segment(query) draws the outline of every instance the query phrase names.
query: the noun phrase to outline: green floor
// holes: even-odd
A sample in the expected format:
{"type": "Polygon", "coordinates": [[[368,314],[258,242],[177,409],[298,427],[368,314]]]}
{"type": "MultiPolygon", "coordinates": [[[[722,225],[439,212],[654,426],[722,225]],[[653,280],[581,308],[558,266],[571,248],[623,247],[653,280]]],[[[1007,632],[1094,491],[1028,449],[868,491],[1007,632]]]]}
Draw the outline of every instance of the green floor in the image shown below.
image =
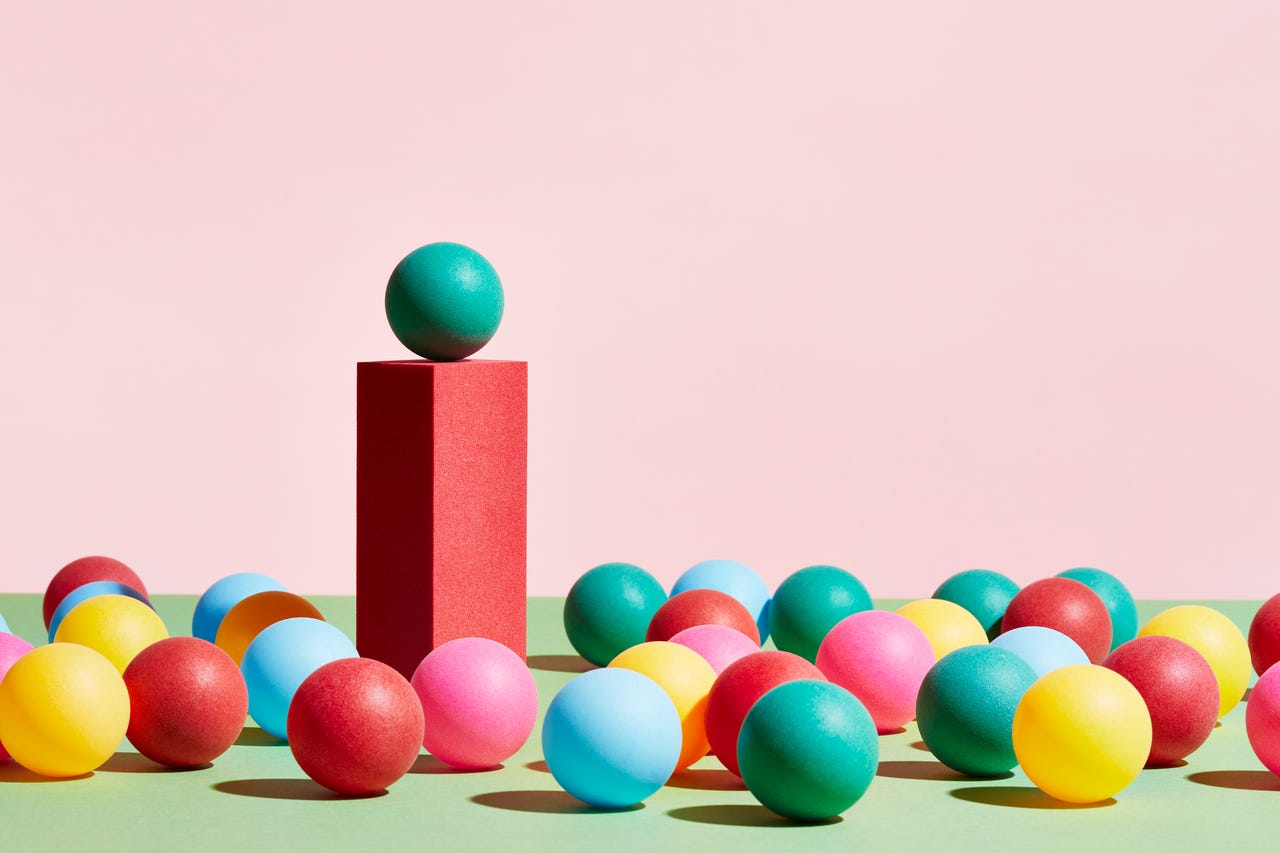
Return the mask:
{"type": "MultiPolygon", "coordinates": [[[[457,773],[424,754],[411,773],[380,797],[357,800],[335,798],[304,777],[286,746],[251,728],[210,769],[169,772],[130,752],[128,745],[91,776],[69,781],[44,781],[9,763],[0,765],[0,851],[42,849],[82,850],[123,849],[403,849],[776,850],[800,844],[806,850],[1080,850],[1123,849],[1210,850],[1267,849],[1280,832],[1280,779],[1267,772],[1251,752],[1244,731],[1244,704],[1239,705],[1184,767],[1146,771],[1113,801],[1097,808],[1066,807],[1039,793],[1020,772],[998,782],[960,778],[924,752],[913,724],[905,733],[881,737],[882,759],[878,776],[862,800],[835,822],[814,826],[791,826],[763,808],[714,758],[705,758],[633,811],[594,812],[560,791],[542,763],[537,729],[527,745],[501,769],[477,773],[457,773]]],[[[561,599],[530,599],[530,659],[544,708],[557,689],[586,666],[573,654],[560,625],[561,599]]],[[[0,595],[0,609],[14,630],[33,642],[41,638],[39,596],[0,595]]],[[[158,596],[154,601],[173,633],[189,633],[194,597],[158,596]]],[[[354,601],[349,598],[313,598],[329,620],[354,635],[354,601]]],[[[1245,630],[1258,604],[1250,602],[1212,602],[1245,630]]],[[[1140,606],[1143,620],[1172,602],[1144,602],[1140,606]]]]}

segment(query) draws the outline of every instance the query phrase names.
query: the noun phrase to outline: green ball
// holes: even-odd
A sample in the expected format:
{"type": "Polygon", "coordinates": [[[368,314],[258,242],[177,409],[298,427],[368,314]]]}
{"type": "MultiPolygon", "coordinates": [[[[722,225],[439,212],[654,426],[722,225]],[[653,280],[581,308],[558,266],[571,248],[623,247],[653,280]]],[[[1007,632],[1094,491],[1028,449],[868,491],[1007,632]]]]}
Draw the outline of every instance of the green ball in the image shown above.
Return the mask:
{"type": "Polygon", "coordinates": [[[835,566],[819,565],[801,569],[785,579],[777,589],[770,604],[770,632],[777,648],[800,656],[812,662],[816,660],[818,649],[826,635],[836,624],[849,615],[872,609],[873,603],[864,585],[852,574],[835,566]]]}
{"type": "Polygon", "coordinates": [[[943,657],[930,670],[921,684],[916,705],[918,728],[924,743],[940,761],[960,773],[971,776],[995,776],[1005,773],[1017,764],[1012,735],[1014,714],[1024,694],[1037,679],[1035,671],[1019,656],[997,646],[975,645],[960,648],[943,657]]]}
{"type": "Polygon", "coordinates": [[[1062,572],[1058,576],[1076,580],[1091,588],[1102,600],[1111,617],[1112,627],[1112,651],[1137,636],[1138,627],[1138,615],[1135,601],[1129,590],[1119,579],[1105,571],[1099,569],[1082,567],[1070,569],[1062,572]]]}
{"type": "Polygon", "coordinates": [[[848,809],[865,793],[875,776],[879,759],[879,743],[874,722],[862,703],[846,690],[832,683],[814,680],[800,680],[783,683],[764,694],[748,711],[739,733],[737,752],[741,777],[753,795],[767,808],[785,817],[801,821],[819,821],[829,819],[848,809]]]}
{"type": "Polygon", "coordinates": [[[600,565],[588,571],[574,583],[565,600],[563,619],[567,637],[577,652],[588,661],[598,666],[606,666],[621,652],[645,641],[649,624],[654,614],[667,600],[666,590],[652,575],[637,566],[620,561],[600,565]]]}
{"type": "Polygon", "coordinates": [[[483,347],[494,335],[502,318],[504,307],[504,293],[499,277],[486,259],[468,246],[440,241],[420,247],[405,257],[392,272],[386,288],[385,307],[388,320],[395,335],[407,347],[421,357],[438,361],[453,361],[468,357],[483,347]]]}
{"type": "Polygon", "coordinates": [[[980,569],[974,569],[961,572],[949,578],[938,587],[932,597],[958,604],[974,616],[986,632],[988,639],[993,639],[1001,633],[1002,618],[1011,600],[1019,591],[1019,585],[1001,573],[980,569]]]}

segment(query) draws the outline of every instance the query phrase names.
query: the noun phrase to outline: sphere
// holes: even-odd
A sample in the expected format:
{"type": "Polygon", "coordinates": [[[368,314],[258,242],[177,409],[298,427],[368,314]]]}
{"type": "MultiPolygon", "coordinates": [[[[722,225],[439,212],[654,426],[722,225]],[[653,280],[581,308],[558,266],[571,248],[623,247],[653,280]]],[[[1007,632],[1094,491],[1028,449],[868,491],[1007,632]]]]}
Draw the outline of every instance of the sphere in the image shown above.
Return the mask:
{"type": "Polygon", "coordinates": [[[207,589],[197,602],[192,619],[192,635],[212,643],[216,641],[218,629],[229,610],[248,596],[265,591],[282,591],[286,588],[276,580],[258,573],[246,572],[228,575],[217,581],[207,589]]]}
{"type": "Polygon", "coordinates": [[[1222,717],[1240,701],[1248,684],[1251,665],[1248,645],[1240,629],[1222,613],[1201,605],[1180,605],[1161,612],[1151,619],[1139,632],[1139,637],[1158,635],[1173,637],[1190,645],[1204,657],[1213,670],[1218,683],[1220,699],[1218,717],[1222,717]]]}
{"type": "Polygon", "coordinates": [[[738,630],[759,646],[760,639],[756,623],[748,611],[733,597],[713,589],[692,589],[674,596],[662,605],[653,616],[646,633],[646,641],[665,641],[686,628],[706,624],[719,624],[738,630]]]}
{"type": "Polygon", "coordinates": [[[736,775],[740,775],[736,751],[742,723],[750,709],[760,697],[776,686],[791,681],[803,679],[825,681],[826,677],[814,664],[794,654],[780,651],[760,651],[734,662],[718,676],[708,695],[706,715],[707,736],[711,748],[724,766],[736,775]]]}
{"type": "Polygon", "coordinates": [[[342,631],[329,623],[308,617],[294,617],[267,625],[253,640],[245,652],[240,668],[248,690],[249,712],[262,729],[275,737],[286,740],[289,705],[300,684],[319,667],[339,659],[358,657],[356,647],[342,631]]]}
{"type": "Polygon", "coordinates": [[[125,735],[130,713],[128,693],[116,667],[100,653],[83,645],[57,642],[31,651],[14,662],[0,684],[0,727],[6,748],[13,759],[28,770],[50,777],[75,777],[94,770],[112,756],[125,735]]]}
{"type": "Polygon", "coordinates": [[[653,680],[665,691],[677,710],[682,725],[682,747],[675,769],[684,769],[708,753],[709,744],[706,733],[705,718],[707,696],[717,676],[709,663],[693,650],[672,642],[646,642],[624,651],[610,663],[610,667],[632,670],[653,680]]]}
{"type": "Polygon", "coordinates": [[[1138,690],[1150,713],[1152,725],[1152,743],[1146,766],[1164,766],[1178,762],[1199,748],[1213,731],[1217,718],[1220,698],[1216,679],[1210,666],[1201,654],[1184,642],[1171,637],[1152,635],[1129,640],[1107,656],[1102,665],[1120,674],[1138,690]]]}
{"type": "Polygon", "coordinates": [[[574,648],[584,659],[598,666],[604,666],[625,649],[645,641],[646,633],[653,616],[668,597],[662,585],[646,571],[632,564],[616,562],[599,565],[588,571],[573,584],[565,600],[563,620],[567,637],[574,648]]]}
{"type": "Polygon", "coordinates": [[[1273,665],[1255,682],[1246,710],[1246,733],[1254,753],[1266,768],[1275,774],[1280,775],[1280,666],[1273,665]]]}
{"type": "Polygon", "coordinates": [[[148,604],[124,595],[107,594],[94,597],[82,602],[69,611],[62,620],[54,639],[58,643],[73,643],[89,647],[106,657],[122,673],[137,654],[155,642],[168,638],[169,634],[161,618],[148,604]]]}
{"type": "Polygon", "coordinates": [[[871,716],[854,696],[832,683],[798,679],[771,689],[753,705],[743,721],[737,747],[741,775],[749,790],[764,806],[785,817],[801,821],[827,820],[847,810],[865,793],[874,778],[879,760],[879,743],[871,716]]]}
{"type": "Polygon", "coordinates": [[[421,743],[431,755],[452,766],[467,769],[479,769],[498,766],[523,746],[533,730],[538,708],[538,698],[533,676],[523,659],[506,646],[488,638],[468,637],[449,641],[432,650],[415,669],[411,682],[423,710],[425,726],[421,743]]]}
{"type": "MultiPolygon", "coordinates": [[[[0,682],[4,679],[5,675],[14,663],[33,648],[25,639],[7,632],[7,624],[0,628],[0,682]]],[[[2,742],[0,745],[0,762],[6,761],[10,757],[2,742]]],[[[3,623],[2,617],[0,623],[3,623]]]]}
{"type": "Polygon", "coordinates": [[[382,791],[405,775],[416,761],[423,738],[424,714],[416,693],[404,677],[385,663],[367,658],[343,658],[320,666],[299,685],[287,714],[287,731],[290,748],[301,769],[318,784],[343,795],[364,796],[382,791]]]}
{"type": "Polygon", "coordinates": [[[258,634],[269,625],[291,618],[308,618],[323,621],[323,616],[315,606],[301,596],[283,590],[266,590],[246,597],[231,607],[223,618],[215,635],[215,644],[227,652],[236,663],[240,665],[248,647],[258,634]]]}
{"type": "Polygon", "coordinates": [[[1122,790],[1138,776],[1150,752],[1152,737],[1151,717],[1139,692],[1119,674],[1095,664],[1065,666],[1038,679],[1026,692],[1015,713],[1013,724],[1013,743],[1018,762],[1033,784],[1054,798],[1071,803],[1091,803],[1106,800],[1122,790]]]}
{"type": "Polygon", "coordinates": [[[703,657],[710,664],[717,677],[729,665],[745,656],[758,652],[760,648],[748,637],[739,631],[724,625],[699,625],[684,629],[670,638],[670,642],[688,647],[703,657]]]}
{"type": "Polygon", "coordinates": [[[984,645],[988,642],[986,632],[976,618],[961,606],[942,599],[920,599],[901,606],[895,612],[905,617],[917,625],[928,639],[933,649],[936,660],[959,648],[970,645],[984,645]]]}
{"type": "Polygon", "coordinates": [[[1013,741],[1013,719],[1019,703],[1038,676],[1024,660],[1012,652],[992,644],[963,647],[948,654],[934,665],[921,683],[916,706],[917,722],[922,741],[940,761],[958,772],[970,776],[994,776],[1007,772],[1017,764],[1013,741]]]}
{"type": "Polygon", "coordinates": [[[482,348],[496,333],[504,311],[504,292],[497,273],[487,260],[473,249],[457,243],[437,242],[420,247],[403,258],[391,273],[385,292],[385,308],[388,321],[397,338],[416,355],[437,361],[453,361],[466,358],[482,348]]]}
{"type": "Polygon", "coordinates": [[[205,640],[180,636],[161,640],[141,651],[126,668],[123,677],[129,695],[131,711],[126,737],[139,753],[160,764],[177,768],[189,768],[205,765],[221,755],[231,746],[242,731],[248,710],[248,697],[244,679],[235,664],[225,652],[205,640]]]}
{"type": "Polygon", "coordinates": [[[1069,578],[1054,577],[1035,581],[1018,592],[1010,603],[1003,621],[1003,632],[1026,626],[1038,626],[1051,628],[1065,634],[1077,643],[1095,665],[1111,651],[1112,630],[1110,616],[1101,598],[1085,584],[1069,578]]]}
{"type": "Polygon", "coordinates": [[[1058,630],[1036,625],[1030,625],[1010,630],[995,638],[990,644],[1015,654],[1029,665],[1038,677],[1064,666],[1090,663],[1088,657],[1078,643],[1058,630]]]}
{"type": "Polygon", "coordinates": [[[1280,592],[1264,602],[1251,621],[1247,642],[1254,671],[1260,676],[1280,659],[1280,592]]]}
{"type": "Polygon", "coordinates": [[[675,769],[682,746],[682,730],[679,716],[667,693],[653,680],[625,668],[605,668],[584,673],[571,680],[551,701],[544,717],[541,740],[546,764],[556,782],[571,795],[594,807],[618,809],[629,807],[649,797],[665,784],[675,769]]]}
{"type": "Polygon", "coordinates": [[[822,641],[830,629],[843,619],[855,613],[872,609],[873,603],[864,585],[851,573],[833,566],[815,565],[800,570],[787,577],[775,591],[770,607],[770,629],[777,648],[797,655],[811,662],[815,660],[822,641]]]}
{"type": "Polygon", "coordinates": [[[681,575],[672,587],[671,596],[693,589],[712,589],[728,594],[740,602],[756,622],[761,644],[768,637],[770,628],[770,590],[758,574],[740,562],[724,559],[713,559],[696,564],[681,575]]]}
{"type": "Polygon", "coordinates": [[[900,614],[878,610],[868,610],[846,617],[829,632],[819,648],[816,665],[828,680],[846,689],[862,703],[880,733],[891,732],[903,726],[915,717],[916,701],[921,682],[935,662],[932,645],[916,624],[900,614]]]}
{"type": "Polygon", "coordinates": [[[1082,567],[1067,570],[1059,573],[1058,577],[1064,577],[1083,583],[1095,592],[1103,602],[1111,618],[1112,632],[1111,650],[1136,637],[1138,628],[1138,615],[1135,601],[1129,590],[1118,578],[1100,569],[1082,567]]]}
{"type": "Polygon", "coordinates": [[[61,600],[73,590],[88,583],[105,580],[119,582],[147,596],[147,590],[140,577],[131,569],[120,561],[105,556],[88,556],[72,561],[56,573],[48,585],[43,600],[43,612],[44,626],[48,627],[53,614],[61,600]]]}
{"type": "Polygon", "coordinates": [[[932,597],[958,604],[973,615],[986,632],[988,639],[992,639],[1000,633],[1002,617],[1010,601],[1019,590],[1018,585],[1008,577],[998,572],[980,569],[965,570],[950,577],[939,586],[932,597]]]}
{"type": "Polygon", "coordinates": [[[4,619],[3,614],[0,614],[0,633],[9,633],[9,627],[7,621],[4,619]]]}
{"type": "Polygon", "coordinates": [[[115,581],[95,581],[79,587],[66,595],[58,605],[50,619],[48,629],[49,642],[53,642],[58,628],[68,612],[82,602],[99,595],[111,594],[127,596],[150,606],[150,602],[143,594],[132,588],[115,581]]]}

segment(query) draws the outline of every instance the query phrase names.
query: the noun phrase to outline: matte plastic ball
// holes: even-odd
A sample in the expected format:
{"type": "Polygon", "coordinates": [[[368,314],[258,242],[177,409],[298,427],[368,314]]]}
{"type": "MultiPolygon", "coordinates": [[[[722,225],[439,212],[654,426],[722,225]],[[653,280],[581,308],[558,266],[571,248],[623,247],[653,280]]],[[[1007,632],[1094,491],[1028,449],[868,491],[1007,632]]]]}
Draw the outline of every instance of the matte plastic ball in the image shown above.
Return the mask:
{"type": "Polygon", "coordinates": [[[538,698],[533,676],[524,660],[507,647],[491,639],[470,637],[451,640],[431,651],[416,668],[411,681],[423,709],[425,724],[422,744],[431,755],[452,766],[464,769],[481,769],[500,765],[524,745],[533,730],[538,708],[538,698]]]}
{"type": "Polygon", "coordinates": [[[1146,703],[1152,722],[1152,747],[1146,762],[1147,766],[1163,766],[1179,762],[1200,747],[1213,731],[1217,717],[1220,698],[1216,679],[1210,666],[1201,654],[1183,641],[1170,637],[1152,635],[1134,639],[1121,645],[1103,661],[1103,666],[1120,674],[1136,688],[1146,703]]]}
{"type": "Polygon", "coordinates": [[[984,645],[988,642],[986,632],[976,618],[961,606],[942,599],[920,599],[901,606],[895,612],[909,619],[921,629],[930,642],[937,660],[956,649],[970,645],[984,645]]]}
{"type": "Polygon", "coordinates": [[[1138,776],[1151,750],[1152,726],[1147,707],[1137,689],[1117,673],[1100,666],[1087,664],[1062,667],[1037,680],[1027,691],[1017,709],[1013,724],[1013,742],[1018,762],[1032,783],[1049,795],[1062,801],[1081,804],[1104,801],[1121,791],[1138,776]]]}
{"type": "Polygon", "coordinates": [[[994,645],[969,646],[954,651],[938,661],[924,678],[918,696],[916,709],[919,732],[926,746],[944,764],[962,774],[981,777],[1001,775],[1017,765],[1013,741],[1013,721],[1016,710],[1025,693],[1038,678],[1034,671],[1021,657],[994,645]]]}
{"type": "Polygon", "coordinates": [[[760,648],[748,637],[737,630],[721,625],[698,625],[683,630],[671,637],[670,642],[686,646],[701,655],[711,666],[717,677],[729,665],[745,656],[758,652],[760,648]]]}
{"type": "Polygon", "coordinates": [[[1111,618],[1112,630],[1112,650],[1136,637],[1138,628],[1138,615],[1135,601],[1129,590],[1119,579],[1107,572],[1095,568],[1079,567],[1060,572],[1058,576],[1076,580],[1083,583],[1095,592],[1104,603],[1111,618]]]}
{"type": "Polygon", "coordinates": [[[547,766],[556,782],[568,793],[591,806],[614,809],[629,807],[648,798],[666,783],[675,769],[682,748],[682,730],[678,713],[665,691],[655,681],[628,669],[606,668],[583,673],[572,680],[551,700],[542,725],[542,747],[547,766]]]}
{"type": "Polygon", "coordinates": [[[1049,628],[1032,625],[1013,629],[995,638],[991,644],[1015,654],[1031,666],[1038,678],[1063,666],[1090,663],[1088,657],[1076,641],[1059,631],[1049,628]]]}
{"type": "Polygon", "coordinates": [[[274,579],[258,573],[244,572],[226,576],[217,581],[206,590],[197,603],[192,617],[192,635],[212,643],[216,641],[218,629],[227,613],[237,604],[249,596],[263,591],[282,591],[286,588],[274,579]]]}
{"type": "Polygon", "coordinates": [[[706,717],[707,734],[710,746],[724,766],[736,775],[740,775],[736,751],[742,723],[751,707],[768,691],[786,682],[803,679],[825,681],[826,677],[814,664],[796,655],[781,651],[761,651],[745,657],[727,667],[717,678],[708,694],[706,717]]]}
{"type": "Polygon", "coordinates": [[[828,631],[843,619],[855,613],[872,609],[873,602],[864,585],[851,573],[834,566],[816,565],[799,570],[785,579],[775,591],[770,607],[770,628],[775,646],[780,650],[793,653],[811,662],[815,660],[820,646],[828,631]]]}
{"type": "Polygon", "coordinates": [[[682,725],[682,749],[677,761],[677,769],[684,769],[705,755],[709,747],[706,731],[705,718],[707,696],[717,676],[709,663],[693,650],[672,642],[646,642],[624,651],[610,663],[610,667],[628,669],[651,678],[665,691],[675,706],[682,725]]]}
{"type": "Polygon", "coordinates": [[[1007,608],[1002,629],[1007,632],[1025,626],[1039,626],[1052,628],[1065,634],[1076,642],[1087,655],[1091,663],[1098,664],[1111,650],[1112,629],[1110,615],[1101,598],[1085,584],[1069,578],[1055,577],[1035,581],[1018,592],[1007,608]]]}
{"type": "Polygon", "coordinates": [[[263,730],[279,739],[287,739],[287,724],[289,705],[302,682],[321,666],[339,659],[358,657],[356,647],[341,630],[321,620],[305,617],[297,617],[276,622],[264,628],[250,644],[244,655],[241,668],[248,692],[250,714],[263,730]]]}
{"type": "Polygon", "coordinates": [[[77,588],[63,598],[50,619],[48,630],[49,642],[53,642],[58,628],[68,612],[80,603],[96,596],[110,594],[127,596],[148,605],[152,606],[143,594],[132,588],[114,581],[95,581],[77,588]]]}
{"type": "Polygon", "coordinates": [[[1019,589],[1015,582],[999,572],[981,569],[972,569],[955,574],[942,583],[933,594],[932,598],[950,601],[969,611],[979,622],[990,640],[1001,632],[1001,621],[1007,606],[1019,589]]]}
{"type": "Polygon", "coordinates": [[[847,810],[867,791],[875,775],[879,759],[879,744],[872,718],[858,700],[836,685],[821,681],[799,680],[776,686],[755,703],[744,719],[737,746],[742,778],[753,795],[767,808],[787,818],[800,821],[825,821],[847,810]]]}
{"type": "Polygon", "coordinates": [[[1251,664],[1248,646],[1243,633],[1230,619],[1218,611],[1201,605],[1181,605],[1166,610],[1153,617],[1139,632],[1140,637],[1156,635],[1170,636],[1188,643],[1207,660],[1217,679],[1220,697],[1218,717],[1223,717],[1240,701],[1248,684],[1251,664]]]}
{"type": "Polygon", "coordinates": [[[1260,608],[1251,621],[1247,641],[1254,670],[1259,676],[1264,673],[1280,659],[1280,594],[1276,594],[1267,600],[1260,608]]]}
{"type": "Polygon", "coordinates": [[[646,641],[666,641],[684,629],[698,625],[713,624],[725,625],[741,632],[759,646],[760,640],[755,620],[742,604],[728,594],[710,589],[693,589],[675,595],[662,605],[654,615],[646,633],[646,641]]]}
{"type": "Polygon", "coordinates": [[[1272,665],[1254,684],[1246,710],[1246,732],[1254,753],[1266,768],[1275,774],[1280,775],[1280,666],[1272,665]]]}
{"type": "MultiPolygon", "coordinates": [[[[7,624],[0,631],[0,682],[4,679],[5,675],[14,663],[33,648],[25,639],[7,632],[7,624]]],[[[2,742],[0,745],[0,762],[6,761],[10,757],[2,742]]],[[[4,622],[0,618],[0,623],[4,622]]]]}
{"type": "Polygon", "coordinates": [[[248,710],[248,694],[243,677],[229,655],[209,642],[195,637],[171,637],[149,646],[134,658],[122,675],[130,697],[131,713],[126,737],[139,753],[160,764],[177,768],[200,767],[222,755],[234,742],[242,731],[248,710]]]}
{"type": "Polygon", "coordinates": [[[457,243],[439,242],[420,247],[403,258],[392,272],[385,293],[386,316],[396,337],[416,355],[438,361],[454,361],[468,357],[483,347],[496,332],[504,312],[504,295],[501,281],[491,264],[475,250],[457,243]]]}
{"type": "Polygon", "coordinates": [[[55,636],[56,643],[74,643],[92,648],[107,658],[122,673],[137,654],[152,644],[170,636],[162,620],[149,605],[128,596],[108,594],[94,597],[82,602],[68,612],[62,621],[55,636]]]}
{"type": "Polygon", "coordinates": [[[88,583],[104,580],[119,582],[147,596],[147,590],[141,578],[125,564],[112,558],[103,556],[88,556],[72,561],[56,573],[48,585],[43,600],[43,612],[44,626],[48,627],[53,614],[61,600],[73,590],[88,583]]]}
{"type": "Polygon", "coordinates": [[[933,649],[928,639],[915,623],[896,613],[878,610],[869,610],[846,617],[829,632],[819,649],[816,665],[830,681],[846,689],[862,703],[880,733],[893,732],[915,717],[917,694],[923,679],[935,662],[933,649]]]}
{"type": "Polygon", "coordinates": [[[2,614],[0,614],[0,633],[9,633],[9,627],[7,622],[4,618],[2,614]]]}
{"type": "Polygon", "coordinates": [[[51,777],[75,777],[94,770],[113,754],[125,735],[130,713],[128,693],[119,672],[112,663],[92,648],[69,643],[54,643],[31,651],[14,662],[0,684],[0,727],[6,748],[14,760],[32,772],[51,777]]]}
{"type": "Polygon", "coordinates": [[[671,591],[672,596],[691,589],[707,588],[726,593],[740,602],[755,619],[761,643],[770,635],[770,592],[768,587],[756,572],[740,562],[723,559],[713,559],[696,564],[678,578],[671,591]]]}
{"type": "Polygon", "coordinates": [[[565,600],[563,620],[567,637],[577,652],[593,665],[604,666],[625,649],[645,641],[647,631],[654,614],[668,599],[666,591],[653,576],[638,566],[620,562],[601,564],[587,572],[574,583],[565,600]]]}
{"type": "Polygon", "coordinates": [[[301,769],[317,783],[338,793],[351,796],[363,796],[383,791],[405,775],[416,761],[423,738],[424,716],[416,693],[402,674],[377,660],[362,658],[345,658],[320,666],[299,685],[286,717],[289,746],[301,769]]]}
{"type": "Polygon", "coordinates": [[[230,608],[222,620],[215,635],[215,644],[229,654],[239,666],[248,647],[261,631],[271,624],[293,618],[308,618],[323,621],[323,616],[315,606],[301,596],[283,590],[269,590],[247,596],[230,608]]]}

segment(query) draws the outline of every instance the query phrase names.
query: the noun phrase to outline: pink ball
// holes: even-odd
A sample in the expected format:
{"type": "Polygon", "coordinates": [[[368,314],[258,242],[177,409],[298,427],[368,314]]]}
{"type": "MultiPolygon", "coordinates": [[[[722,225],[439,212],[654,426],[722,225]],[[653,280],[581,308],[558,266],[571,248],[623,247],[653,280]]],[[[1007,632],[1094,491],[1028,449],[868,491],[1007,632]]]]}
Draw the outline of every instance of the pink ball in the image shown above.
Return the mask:
{"type": "Polygon", "coordinates": [[[1258,759],[1273,773],[1280,775],[1280,662],[1269,667],[1254,685],[1247,702],[1246,729],[1249,741],[1258,759]]]}
{"type": "Polygon", "coordinates": [[[696,652],[709,663],[717,676],[728,666],[744,656],[761,651],[759,646],[741,632],[728,626],[715,624],[705,624],[684,629],[670,638],[670,642],[682,645],[696,652]]]}
{"type": "MultiPolygon", "coordinates": [[[[2,680],[9,669],[18,659],[33,649],[32,645],[20,637],[8,633],[0,632],[0,680],[2,680]]],[[[0,763],[7,760],[11,757],[0,743],[0,763]]]]}
{"type": "Polygon", "coordinates": [[[923,679],[935,662],[933,648],[927,637],[915,623],[900,614],[879,610],[868,610],[848,616],[834,626],[819,647],[815,664],[829,680],[847,689],[864,704],[880,733],[894,731],[914,718],[917,696],[923,679]]]}
{"type": "Polygon", "coordinates": [[[499,765],[524,745],[533,729],[538,707],[536,688],[532,674],[522,659],[507,647],[491,639],[471,637],[452,640],[431,651],[417,667],[411,682],[422,704],[425,723],[423,745],[431,755],[452,766],[464,769],[481,769],[499,765]]]}

